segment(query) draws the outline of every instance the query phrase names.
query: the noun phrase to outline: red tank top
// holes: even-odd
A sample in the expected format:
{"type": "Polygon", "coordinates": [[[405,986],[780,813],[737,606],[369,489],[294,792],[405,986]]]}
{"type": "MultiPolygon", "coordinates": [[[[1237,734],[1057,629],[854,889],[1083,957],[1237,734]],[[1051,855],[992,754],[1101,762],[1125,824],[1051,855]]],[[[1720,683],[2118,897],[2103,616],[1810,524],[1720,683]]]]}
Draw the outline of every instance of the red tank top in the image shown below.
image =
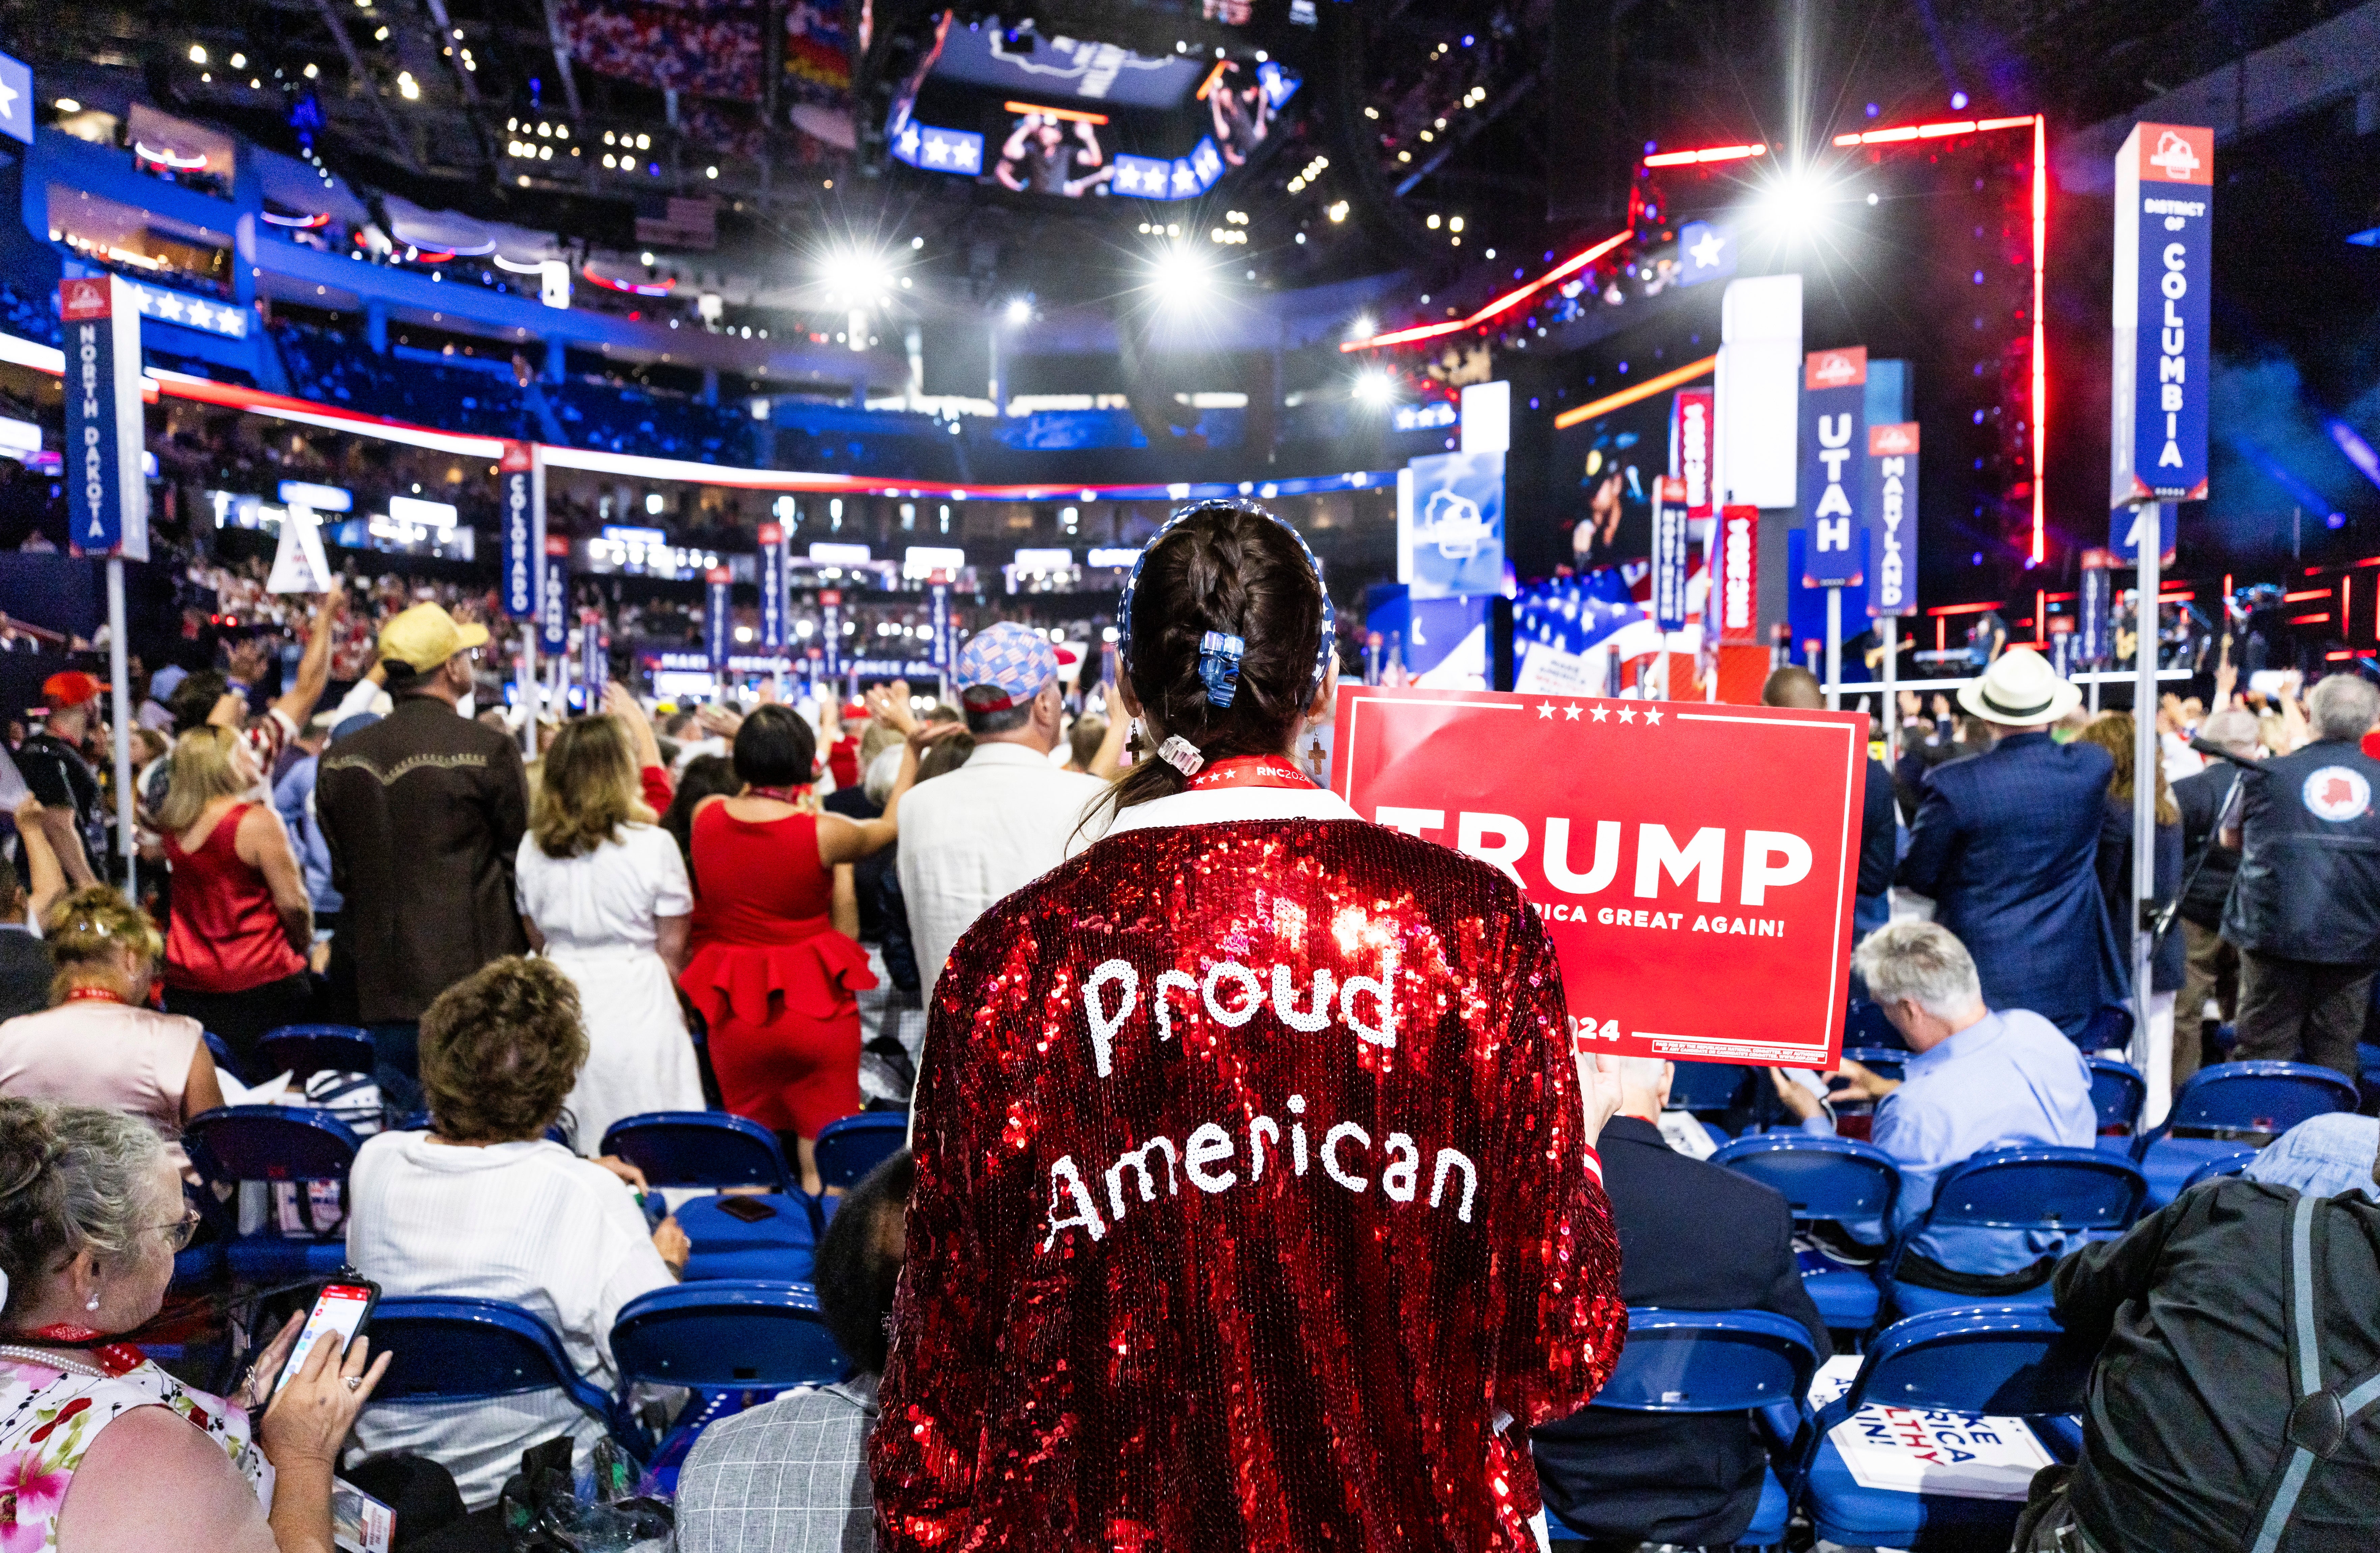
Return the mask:
{"type": "Polygon", "coordinates": [[[692,934],[697,944],[774,945],[792,941],[827,928],[832,896],[832,873],[819,861],[816,816],[801,813],[757,823],[734,818],[723,802],[708,806],[695,817],[691,836],[697,903],[692,934]]]}
{"type": "Polygon", "coordinates": [[[203,992],[240,992],[302,972],[307,962],[289,945],[262,872],[237,858],[236,832],[251,805],[238,804],[224,812],[197,849],[186,850],[174,834],[163,837],[163,846],[172,868],[171,914],[165,949],[164,980],[168,987],[203,992]]]}

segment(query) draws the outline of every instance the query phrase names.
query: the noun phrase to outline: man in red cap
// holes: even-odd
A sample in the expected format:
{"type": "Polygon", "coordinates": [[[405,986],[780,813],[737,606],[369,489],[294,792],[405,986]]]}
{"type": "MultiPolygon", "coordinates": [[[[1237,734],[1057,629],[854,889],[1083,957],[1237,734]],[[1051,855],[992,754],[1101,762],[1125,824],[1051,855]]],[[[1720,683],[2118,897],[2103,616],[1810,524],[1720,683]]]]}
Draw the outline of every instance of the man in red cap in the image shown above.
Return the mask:
{"type": "Polygon", "coordinates": [[[61,831],[69,823],[79,844],[69,845],[54,831],[51,838],[71,883],[78,888],[96,882],[91,859],[104,855],[106,848],[104,801],[99,782],[79,747],[91,731],[103,686],[94,676],[80,671],[65,671],[48,677],[42,689],[49,713],[44,724],[28,736],[16,754],[17,764],[28,787],[46,809],[62,816],[61,831]]]}

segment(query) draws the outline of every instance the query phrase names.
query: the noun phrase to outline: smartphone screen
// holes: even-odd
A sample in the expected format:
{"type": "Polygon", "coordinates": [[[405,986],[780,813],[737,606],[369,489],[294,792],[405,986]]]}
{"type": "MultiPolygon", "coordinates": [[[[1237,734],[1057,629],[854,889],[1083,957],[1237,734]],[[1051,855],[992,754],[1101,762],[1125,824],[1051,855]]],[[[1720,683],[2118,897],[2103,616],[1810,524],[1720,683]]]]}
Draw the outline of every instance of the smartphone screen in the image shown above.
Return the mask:
{"type": "Polygon", "coordinates": [[[275,1396],[301,1368],[317,1341],[328,1335],[334,1337],[342,1350],[356,1336],[374,1301],[375,1290],[368,1285],[334,1283],[326,1285],[319,1295],[274,1385],[275,1396]]]}

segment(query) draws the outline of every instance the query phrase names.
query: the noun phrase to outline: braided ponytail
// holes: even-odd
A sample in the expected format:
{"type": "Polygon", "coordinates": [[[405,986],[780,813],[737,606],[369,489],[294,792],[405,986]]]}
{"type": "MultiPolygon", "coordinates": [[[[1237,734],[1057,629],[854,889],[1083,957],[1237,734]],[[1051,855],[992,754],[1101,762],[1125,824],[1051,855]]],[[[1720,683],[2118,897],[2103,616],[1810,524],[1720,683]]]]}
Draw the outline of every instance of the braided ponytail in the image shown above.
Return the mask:
{"type": "MultiPolygon", "coordinates": [[[[1130,651],[1123,667],[1138,702],[1151,749],[1176,735],[1191,743],[1209,763],[1234,756],[1281,754],[1311,701],[1325,600],[1319,578],[1301,541],[1277,520],[1236,505],[1199,508],[1162,535],[1145,556],[1128,604],[1130,651]],[[1239,637],[1245,643],[1236,689],[1228,707],[1214,705],[1200,674],[1200,642],[1208,631],[1239,637]]],[[[1110,791],[1117,810],[1184,790],[1188,779],[1166,760],[1150,758],[1136,762],[1110,791]]]]}

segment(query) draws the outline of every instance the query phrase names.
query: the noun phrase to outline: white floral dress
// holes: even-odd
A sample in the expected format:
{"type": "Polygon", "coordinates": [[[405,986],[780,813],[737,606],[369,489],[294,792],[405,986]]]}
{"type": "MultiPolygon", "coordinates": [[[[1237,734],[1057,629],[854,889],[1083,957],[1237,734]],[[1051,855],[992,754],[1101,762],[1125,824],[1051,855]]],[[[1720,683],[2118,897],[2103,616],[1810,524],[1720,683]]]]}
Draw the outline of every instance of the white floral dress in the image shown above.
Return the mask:
{"type": "Polygon", "coordinates": [[[70,1373],[27,1360],[0,1355],[0,1553],[41,1553],[56,1546],[58,1518],[74,1474],[104,1426],[133,1408],[162,1405],[175,1410],[224,1449],[236,1469],[254,1486],[265,1509],[270,1510],[273,1470],[252,1441],[246,1412],[214,1396],[188,1389],[150,1361],[111,1379],[70,1373]]]}

